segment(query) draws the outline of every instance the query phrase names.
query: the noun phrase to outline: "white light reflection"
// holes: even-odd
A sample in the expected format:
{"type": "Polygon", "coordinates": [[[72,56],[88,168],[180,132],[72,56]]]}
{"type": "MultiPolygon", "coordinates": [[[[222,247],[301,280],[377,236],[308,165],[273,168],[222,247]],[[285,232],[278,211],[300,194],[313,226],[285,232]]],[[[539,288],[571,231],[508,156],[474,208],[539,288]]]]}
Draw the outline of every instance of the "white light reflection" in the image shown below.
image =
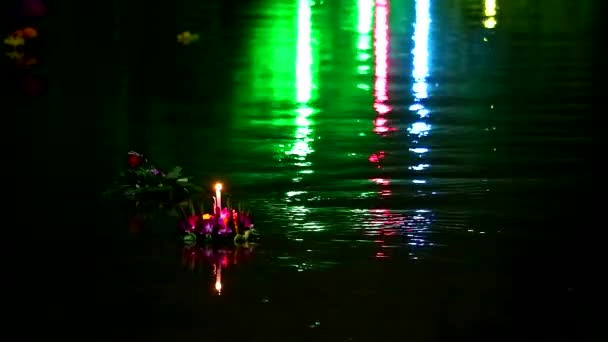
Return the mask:
{"type": "Polygon", "coordinates": [[[311,99],[313,81],[312,78],[312,49],[311,42],[312,38],[311,25],[311,20],[312,14],[309,2],[308,0],[298,0],[297,42],[296,71],[296,102],[302,104],[308,103],[311,99]]]}
{"type": "MultiPolygon", "coordinates": [[[[430,110],[424,106],[423,100],[429,97],[427,79],[429,75],[429,36],[431,19],[430,14],[430,0],[416,0],[415,5],[415,14],[414,33],[412,37],[414,43],[412,64],[413,64],[412,74],[413,80],[412,92],[414,97],[414,103],[410,105],[409,110],[414,112],[422,119],[427,119],[430,114],[430,110]]],[[[416,139],[411,141],[414,144],[419,144],[419,139],[428,135],[432,126],[423,120],[414,123],[407,129],[409,134],[415,136],[416,139]]],[[[415,147],[408,150],[419,155],[420,158],[423,153],[429,152],[428,148],[422,147],[415,147]]],[[[423,165],[427,165],[423,168],[421,168],[413,165],[409,167],[410,170],[421,171],[429,167],[428,163],[423,165]]]]}
{"type": "Polygon", "coordinates": [[[409,148],[409,151],[419,154],[421,154],[425,153],[429,151],[427,148],[409,148]]]}
{"type": "Polygon", "coordinates": [[[426,136],[430,130],[432,126],[424,122],[416,122],[409,127],[408,130],[410,134],[414,134],[420,136],[426,136]]]}
{"type": "MultiPolygon", "coordinates": [[[[414,98],[414,103],[410,105],[409,110],[415,113],[420,119],[407,128],[408,132],[412,139],[411,144],[416,145],[430,133],[432,126],[427,121],[431,113],[424,103],[429,96],[429,88],[427,80],[430,72],[429,63],[429,39],[431,19],[430,12],[430,0],[415,0],[415,14],[414,33],[412,37],[414,43],[412,76],[413,80],[412,91],[414,98]]],[[[427,210],[421,209],[416,211],[416,215],[410,216],[405,228],[410,248],[409,256],[413,259],[419,259],[417,251],[420,247],[428,245],[426,238],[430,224],[430,218],[432,214],[427,210]]],[[[421,178],[422,172],[431,167],[429,163],[420,163],[407,168],[418,173],[415,179],[411,181],[415,186],[424,186],[428,181],[421,178]]],[[[408,150],[416,155],[422,159],[429,150],[427,147],[412,147],[408,150]]],[[[423,192],[419,188],[418,193],[423,192]]]]}
{"type": "Polygon", "coordinates": [[[414,25],[414,33],[413,38],[414,42],[413,57],[413,68],[412,75],[415,81],[413,87],[414,94],[417,101],[428,97],[428,86],[426,81],[429,71],[428,60],[429,56],[428,39],[430,25],[431,21],[430,16],[430,0],[416,0],[416,21],[414,25]]]}
{"type": "Polygon", "coordinates": [[[415,166],[411,166],[407,168],[413,170],[417,171],[420,171],[425,169],[429,167],[431,165],[427,164],[419,164],[415,166]]]}

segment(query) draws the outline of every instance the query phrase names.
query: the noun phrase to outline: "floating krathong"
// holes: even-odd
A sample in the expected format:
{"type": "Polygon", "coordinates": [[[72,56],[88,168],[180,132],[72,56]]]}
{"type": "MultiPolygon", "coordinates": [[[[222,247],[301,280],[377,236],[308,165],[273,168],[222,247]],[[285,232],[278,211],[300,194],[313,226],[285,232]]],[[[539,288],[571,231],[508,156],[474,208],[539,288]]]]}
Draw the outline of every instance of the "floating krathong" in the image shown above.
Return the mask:
{"type": "Polygon", "coordinates": [[[221,193],[224,186],[220,183],[215,183],[215,196],[212,197],[213,201],[213,208],[212,212],[205,212],[203,207],[197,212],[190,206],[191,213],[188,215],[184,213],[184,219],[180,222],[179,227],[185,234],[184,241],[188,244],[193,244],[202,239],[204,241],[227,241],[231,240],[238,244],[256,240],[259,236],[255,230],[252,221],[250,211],[239,208],[232,208],[228,201],[226,206],[222,206],[222,197],[221,193]]]}
{"type": "Polygon", "coordinates": [[[174,167],[171,171],[166,172],[156,167],[143,155],[134,151],[127,153],[127,159],[128,169],[122,173],[115,187],[104,193],[108,196],[115,197],[121,197],[127,200],[135,201],[137,207],[150,202],[156,206],[164,204],[172,204],[176,205],[181,202],[189,200],[193,194],[201,193],[203,188],[191,182],[189,177],[182,176],[180,167],[174,167]]]}
{"type": "MultiPolygon", "coordinates": [[[[236,208],[231,207],[229,198],[224,205],[222,193],[224,186],[219,182],[214,185],[215,197],[208,190],[191,182],[189,178],[181,175],[181,167],[176,167],[171,171],[166,173],[152,165],[144,155],[131,150],[127,155],[128,170],[122,173],[117,185],[105,193],[106,196],[126,200],[130,208],[136,211],[131,213],[136,218],[143,218],[147,210],[159,212],[155,209],[162,209],[161,213],[167,210],[176,215],[183,214],[183,219],[179,221],[179,230],[183,235],[183,240],[186,245],[195,245],[199,241],[210,242],[231,241],[238,245],[249,242],[257,241],[259,236],[254,229],[250,210],[242,210],[240,205],[236,208]],[[212,201],[212,211],[205,212],[203,202],[212,201]],[[194,202],[201,204],[199,210],[194,209],[194,202]]],[[[142,220],[131,220],[130,230],[134,233],[142,230],[142,220]]]]}

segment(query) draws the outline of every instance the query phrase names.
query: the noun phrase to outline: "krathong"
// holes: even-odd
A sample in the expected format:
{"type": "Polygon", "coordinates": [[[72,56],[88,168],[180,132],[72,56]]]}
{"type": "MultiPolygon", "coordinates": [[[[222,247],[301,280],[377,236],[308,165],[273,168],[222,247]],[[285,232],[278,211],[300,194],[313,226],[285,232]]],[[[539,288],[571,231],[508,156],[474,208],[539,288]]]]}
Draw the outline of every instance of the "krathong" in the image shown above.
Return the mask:
{"type": "Polygon", "coordinates": [[[106,192],[105,195],[114,198],[120,198],[129,202],[133,202],[137,212],[141,212],[145,209],[161,208],[179,212],[183,215],[178,224],[179,231],[186,245],[196,245],[197,241],[206,242],[232,241],[237,245],[258,240],[259,236],[254,229],[250,211],[242,209],[240,203],[235,209],[231,206],[230,196],[222,195],[224,188],[223,184],[219,182],[214,184],[214,197],[211,191],[192,182],[189,177],[181,176],[181,167],[175,167],[171,171],[166,172],[158,168],[143,155],[134,151],[127,153],[127,161],[128,169],[122,173],[115,187],[106,192]],[[212,204],[209,211],[205,211],[205,202],[212,204]],[[226,198],[224,206],[223,198],[226,198]]]}
{"type": "Polygon", "coordinates": [[[249,210],[243,210],[239,204],[236,208],[231,207],[230,201],[226,201],[226,206],[222,205],[222,197],[221,193],[224,186],[220,183],[216,183],[214,187],[216,195],[212,197],[213,201],[212,211],[206,212],[202,204],[199,211],[194,209],[194,205],[190,202],[189,214],[183,211],[184,218],[179,225],[180,230],[184,232],[184,242],[187,244],[194,244],[198,241],[225,241],[232,240],[234,243],[239,244],[257,240],[259,236],[256,231],[252,222],[251,213],[249,210]]]}
{"type": "Polygon", "coordinates": [[[143,155],[134,151],[127,153],[127,159],[128,169],[120,175],[116,185],[104,194],[110,197],[121,197],[127,200],[131,200],[136,201],[136,206],[146,203],[168,204],[177,204],[183,201],[189,200],[193,194],[201,193],[204,189],[190,181],[190,177],[184,177],[181,173],[182,169],[178,166],[174,167],[171,171],[166,172],[153,164],[143,155]]]}

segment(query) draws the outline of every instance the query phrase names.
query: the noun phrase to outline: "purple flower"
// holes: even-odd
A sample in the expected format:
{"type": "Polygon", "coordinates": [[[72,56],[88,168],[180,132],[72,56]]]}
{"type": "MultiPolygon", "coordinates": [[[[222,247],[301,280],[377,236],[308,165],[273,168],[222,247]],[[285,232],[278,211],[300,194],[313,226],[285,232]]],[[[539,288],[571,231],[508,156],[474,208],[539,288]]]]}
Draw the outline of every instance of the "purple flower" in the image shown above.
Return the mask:
{"type": "Polygon", "coordinates": [[[239,216],[240,220],[240,225],[245,228],[248,229],[252,227],[253,226],[250,214],[249,212],[241,212],[239,216]]]}
{"type": "Polygon", "coordinates": [[[203,233],[207,234],[211,234],[213,230],[213,223],[211,219],[203,219],[202,223],[202,227],[203,233]]]}

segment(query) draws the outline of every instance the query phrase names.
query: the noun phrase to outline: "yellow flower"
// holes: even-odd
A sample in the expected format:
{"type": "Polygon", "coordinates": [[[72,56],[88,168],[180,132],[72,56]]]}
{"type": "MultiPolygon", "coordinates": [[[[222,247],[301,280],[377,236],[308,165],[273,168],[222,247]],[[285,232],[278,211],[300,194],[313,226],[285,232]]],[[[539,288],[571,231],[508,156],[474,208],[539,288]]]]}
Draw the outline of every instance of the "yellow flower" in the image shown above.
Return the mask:
{"type": "Polygon", "coordinates": [[[10,45],[14,47],[21,45],[24,45],[25,41],[22,37],[10,36],[4,40],[4,42],[5,44],[10,45]]]}

